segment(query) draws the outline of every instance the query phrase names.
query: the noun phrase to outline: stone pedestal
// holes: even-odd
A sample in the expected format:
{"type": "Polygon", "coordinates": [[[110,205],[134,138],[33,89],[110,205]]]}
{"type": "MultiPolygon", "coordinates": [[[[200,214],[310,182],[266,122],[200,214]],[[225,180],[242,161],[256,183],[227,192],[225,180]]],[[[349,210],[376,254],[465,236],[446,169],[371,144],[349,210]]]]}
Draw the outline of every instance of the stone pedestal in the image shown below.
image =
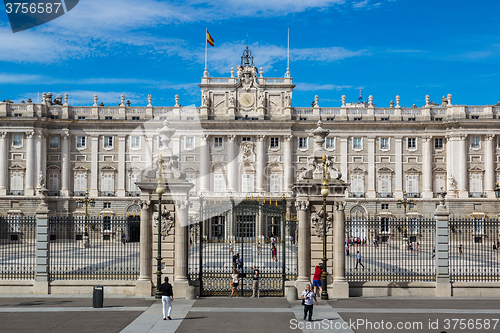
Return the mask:
{"type": "Polygon", "coordinates": [[[434,214],[436,222],[436,240],[435,259],[436,281],[436,297],[451,297],[452,291],[449,274],[449,228],[448,223],[449,213],[446,206],[444,204],[444,198],[446,194],[443,192],[438,194],[440,202],[434,214]]]}

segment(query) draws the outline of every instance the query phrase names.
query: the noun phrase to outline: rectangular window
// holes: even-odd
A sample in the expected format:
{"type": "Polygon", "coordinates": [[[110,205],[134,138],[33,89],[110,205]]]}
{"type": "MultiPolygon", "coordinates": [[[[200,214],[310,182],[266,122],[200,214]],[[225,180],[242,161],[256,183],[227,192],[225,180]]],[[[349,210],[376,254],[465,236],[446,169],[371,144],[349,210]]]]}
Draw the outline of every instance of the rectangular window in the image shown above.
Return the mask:
{"type": "Polygon", "coordinates": [[[380,185],[379,183],[381,193],[390,193],[392,192],[391,185],[391,176],[388,174],[384,174],[380,175],[380,185]]]}
{"type": "Polygon", "coordinates": [[[50,173],[48,176],[48,190],[51,192],[58,192],[59,190],[59,174],[55,173],[50,173]]]}
{"type": "Polygon", "coordinates": [[[50,148],[58,148],[59,146],[59,137],[57,136],[52,136],[50,139],[50,148]]]}
{"type": "Polygon", "coordinates": [[[242,142],[251,142],[251,137],[242,137],[242,142]]]}
{"type": "Polygon", "coordinates": [[[384,210],[388,210],[389,208],[389,204],[385,203],[382,203],[381,205],[381,209],[384,210]]]}
{"type": "Polygon", "coordinates": [[[86,137],[84,136],[78,136],[76,137],[77,143],[77,148],[85,148],[86,146],[86,137]]]}
{"type": "Polygon", "coordinates": [[[101,191],[106,192],[114,192],[114,183],[113,174],[111,173],[104,173],[103,172],[102,177],[101,191]]]}
{"type": "Polygon", "coordinates": [[[87,181],[86,174],[81,172],[75,174],[74,183],[74,188],[75,192],[85,192],[87,188],[87,181]]]}
{"type": "Polygon", "coordinates": [[[246,193],[249,192],[254,192],[253,183],[253,175],[251,174],[243,174],[242,177],[242,192],[246,193]]]}
{"type": "Polygon", "coordinates": [[[406,188],[407,193],[419,193],[418,184],[418,176],[416,175],[408,175],[407,182],[407,190],[406,188]]]}
{"type": "Polygon", "coordinates": [[[195,148],[195,144],[194,137],[186,137],[185,140],[185,149],[193,149],[195,148]]]}
{"type": "Polygon", "coordinates": [[[353,149],[362,149],[362,138],[353,138],[353,149]]]}
{"type": "Polygon", "coordinates": [[[111,120],[114,118],[111,116],[105,116],[105,120],[111,120]]]}
{"type": "Polygon", "coordinates": [[[271,137],[270,140],[270,148],[279,148],[279,138],[277,137],[271,137]]]}
{"type": "Polygon", "coordinates": [[[106,209],[110,209],[111,207],[111,203],[109,202],[104,202],[103,204],[103,208],[106,209]]]}
{"type": "Polygon", "coordinates": [[[85,116],[78,116],[78,118],[76,119],[81,120],[85,120],[85,116]]]}
{"type": "Polygon", "coordinates": [[[382,219],[381,217],[380,224],[381,224],[380,229],[381,232],[386,233],[390,232],[390,222],[389,218],[385,217],[383,217],[382,219]]]}
{"type": "Polygon", "coordinates": [[[299,149],[307,149],[308,145],[308,138],[306,137],[299,137],[299,149]]]}
{"type": "Polygon", "coordinates": [[[335,138],[331,137],[327,137],[325,141],[325,148],[327,149],[331,149],[331,150],[335,149],[335,138]]]}
{"type": "Polygon", "coordinates": [[[380,138],[380,149],[383,150],[388,150],[389,148],[389,138],[380,138]]]}
{"type": "Polygon", "coordinates": [[[23,135],[21,134],[13,134],[13,146],[20,147],[18,146],[22,146],[23,142],[23,135]]]}
{"type": "Polygon", "coordinates": [[[105,136],[104,139],[104,148],[112,148],[113,146],[113,137],[111,136],[105,136]]]}
{"type": "Polygon", "coordinates": [[[20,191],[24,190],[23,177],[23,172],[21,171],[13,171],[11,175],[11,181],[10,190],[13,191],[20,191]]]}
{"type": "Polygon", "coordinates": [[[214,192],[224,192],[225,190],[225,186],[224,175],[222,174],[214,174],[214,192]]]}
{"type": "Polygon", "coordinates": [[[445,175],[443,174],[437,174],[435,175],[434,188],[434,192],[437,193],[445,191],[446,189],[445,175]]]}
{"type": "Polygon", "coordinates": [[[139,192],[140,190],[138,186],[135,183],[139,181],[139,174],[137,173],[132,173],[130,176],[129,191],[132,192],[139,192]]]}
{"type": "Polygon", "coordinates": [[[483,192],[482,185],[482,179],[481,174],[471,174],[470,177],[470,192],[473,193],[481,193],[483,192]]]}
{"type": "Polygon", "coordinates": [[[132,116],[132,120],[140,120],[140,117],[136,116],[132,116]]]}
{"type": "Polygon", "coordinates": [[[480,148],[480,137],[478,136],[472,136],[471,139],[471,148],[475,148],[476,149],[480,148]]]}
{"type": "Polygon", "coordinates": [[[278,174],[271,174],[270,177],[270,192],[272,193],[276,193],[280,192],[280,175],[278,174]]]}
{"type": "Polygon", "coordinates": [[[223,138],[221,137],[214,137],[214,148],[219,148],[220,150],[223,146],[223,138]]]}
{"type": "Polygon", "coordinates": [[[131,139],[131,148],[134,149],[139,149],[140,147],[140,137],[138,136],[132,136],[131,139]]]}
{"type": "Polygon", "coordinates": [[[111,216],[104,216],[103,219],[103,231],[111,231],[111,216]]]}
{"type": "Polygon", "coordinates": [[[438,150],[444,149],[443,148],[443,138],[435,138],[434,141],[435,145],[435,149],[438,150]]]}
{"type": "Polygon", "coordinates": [[[352,193],[361,194],[365,193],[364,192],[364,180],[363,175],[352,175],[352,180],[351,189],[352,193]]]}
{"type": "Polygon", "coordinates": [[[416,138],[408,138],[407,141],[407,148],[410,149],[416,149],[416,138]]]}

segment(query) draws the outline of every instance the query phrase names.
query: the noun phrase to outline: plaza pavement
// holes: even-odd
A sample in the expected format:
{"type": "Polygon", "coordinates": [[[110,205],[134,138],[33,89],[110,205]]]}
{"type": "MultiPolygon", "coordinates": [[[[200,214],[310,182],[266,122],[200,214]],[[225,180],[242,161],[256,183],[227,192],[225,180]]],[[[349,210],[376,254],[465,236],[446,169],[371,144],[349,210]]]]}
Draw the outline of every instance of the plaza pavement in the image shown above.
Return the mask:
{"type": "Polygon", "coordinates": [[[353,298],[342,300],[319,301],[320,305],[314,307],[313,323],[302,321],[303,310],[299,300],[289,303],[283,298],[246,298],[213,297],[194,300],[174,299],[172,316],[173,320],[163,320],[161,302],[151,299],[123,296],[105,296],[103,308],[93,309],[90,295],[0,295],[0,332],[132,332],[136,333],[173,332],[228,332],[249,333],[270,332],[274,333],[295,332],[315,333],[320,332],[355,333],[374,332],[447,332],[500,332],[500,322],[493,326],[500,318],[497,299],[443,298],[353,298]],[[399,322],[409,325],[410,329],[399,329],[394,326],[399,322]],[[488,329],[478,327],[487,322],[491,323],[488,329]],[[377,328],[383,320],[385,327],[377,328]],[[387,322],[393,325],[389,330],[387,322]]]}

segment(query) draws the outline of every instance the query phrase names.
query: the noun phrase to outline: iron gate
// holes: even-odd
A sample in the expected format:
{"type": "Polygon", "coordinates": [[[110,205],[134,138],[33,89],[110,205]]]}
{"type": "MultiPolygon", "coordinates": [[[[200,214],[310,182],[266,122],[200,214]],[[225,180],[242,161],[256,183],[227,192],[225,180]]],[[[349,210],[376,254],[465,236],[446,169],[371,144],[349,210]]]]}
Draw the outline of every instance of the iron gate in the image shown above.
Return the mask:
{"type": "Polygon", "coordinates": [[[217,200],[203,200],[200,204],[200,218],[198,222],[190,225],[189,275],[191,280],[198,280],[200,285],[200,292],[202,296],[228,296],[231,290],[230,279],[234,266],[234,257],[237,253],[244,263],[240,271],[239,291],[241,296],[250,296],[252,292],[252,267],[256,266],[260,273],[260,296],[284,296],[285,280],[295,280],[297,275],[297,255],[296,238],[297,234],[296,221],[286,220],[286,200],[265,201],[259,200],[245,200],[238,203],[233,200],[217,200]]]}

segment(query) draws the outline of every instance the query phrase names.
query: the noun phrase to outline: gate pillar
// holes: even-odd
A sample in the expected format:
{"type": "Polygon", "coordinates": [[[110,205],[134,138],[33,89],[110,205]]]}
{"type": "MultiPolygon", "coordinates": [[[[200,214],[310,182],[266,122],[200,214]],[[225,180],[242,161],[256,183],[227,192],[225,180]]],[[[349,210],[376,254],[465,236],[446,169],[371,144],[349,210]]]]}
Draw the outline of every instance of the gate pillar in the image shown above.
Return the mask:
{"type": "Polygon", "coordinates": [[[298,217],[298,232],[299,236],[298,241],[298,277],[295,286],[300,294],[305,288],[306,284],[310,284],[311,268],[311,253],[310,249],[311,245],[310,212],[308,196],[298,196],[295,203],[298,217]]]}
{"type": "Polygon", "coordinates": [[[334,298],[349,298],[349,285],[345,277],[345,259],[344,248],[345,238],[344,234],[345,226],[345,212],[344,214],[345,203],[341,202],[335,202],[334,228],[333,233],[334,238],[333,245],[333,280],[331,293],[334,298]]]}
{"type": "MultiPolygon", "coordinates": [[[[176,261],[175,280],[174,285],[185,284],[187,287],[188,281],[187,269],[188,259],[188,206],[189,204],[187,200],[177,200],[175,203],[176,212],[175,235],[175,251],[176,261]]],[[[185,288],[182,285],[181,288],[185,288]]]]}
{"type": "Polygon", "coordinates": [[[439,203],[434,214],[436,223],[435,234],[435,253],[436,289],[436,297],[448,297],[452,296],[452,290],[450,282],[449,269],[449,224],[448,226],[449,213],[444,203],[446,192],[438,193],[439,199],[439,203]]]}
{"type": "Polygon", "coordinates": [[[49,221],[48,216],[49,212],[48,207],[45,201],[45,196],[43,192],[41,195],[42,201],[38,207],[36,213],[37,224],[36,231],[36,269],[34,285],[34,294],[49,294],[49,276],[48,272],[49,266],[49,221]]]}
{"type": "Polygon", "coordinates": [[[146,296],[148,297],[152,295],[152,232],[152,228],[150,206],[150,200],[143,200],[141,202],[140,227],[140,275],[136,285],[136,296],[146,296]]]}

